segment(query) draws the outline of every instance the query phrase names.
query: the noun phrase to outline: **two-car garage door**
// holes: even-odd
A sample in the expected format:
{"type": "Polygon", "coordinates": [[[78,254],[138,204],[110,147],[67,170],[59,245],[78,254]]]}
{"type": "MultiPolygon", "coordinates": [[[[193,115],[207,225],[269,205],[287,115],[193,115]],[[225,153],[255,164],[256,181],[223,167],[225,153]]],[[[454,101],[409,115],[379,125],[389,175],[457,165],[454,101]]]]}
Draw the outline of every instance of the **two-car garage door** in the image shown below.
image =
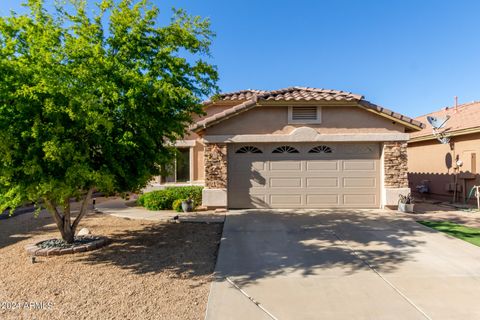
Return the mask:
{"type": "Polygon", "coordinates": [[[228,152],[228,207],[233,208],[333,208],[337,207],[356,208],[378,208],[380,191],[379,144],[373,143],[260,143],[256,144],[230,144],[228,152]]]}

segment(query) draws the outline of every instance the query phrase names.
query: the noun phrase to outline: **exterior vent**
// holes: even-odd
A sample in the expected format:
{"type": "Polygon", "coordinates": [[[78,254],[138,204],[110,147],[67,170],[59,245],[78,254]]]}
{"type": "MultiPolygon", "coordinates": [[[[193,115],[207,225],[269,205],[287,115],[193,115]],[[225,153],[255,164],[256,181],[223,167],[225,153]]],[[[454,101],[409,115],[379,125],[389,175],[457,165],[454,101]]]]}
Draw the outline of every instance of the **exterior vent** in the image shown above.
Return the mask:
{"type": "Polygon", "coordinates": [[[288,116],[289,123],[295,124],[310,124],[321,123],[321,107],[317,106],[290,106],[289,109],[289,118],[288,116]]]}
{"type": "Polygon", "coordinates": [[[317,120],[317,107],[315,106],[311,106],[313,107],[307,106],[309,107],[293,107],[292,110],[292,120],[317,120]]]}

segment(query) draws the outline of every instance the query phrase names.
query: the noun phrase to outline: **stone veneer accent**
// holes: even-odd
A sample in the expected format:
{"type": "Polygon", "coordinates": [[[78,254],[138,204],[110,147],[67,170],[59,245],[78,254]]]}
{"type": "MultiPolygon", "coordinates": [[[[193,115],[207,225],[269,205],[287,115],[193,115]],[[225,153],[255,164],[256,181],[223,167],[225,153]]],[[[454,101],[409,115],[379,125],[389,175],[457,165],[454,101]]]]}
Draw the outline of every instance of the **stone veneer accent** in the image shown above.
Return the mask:
{"type": "Polygon", "coordinates": [[[205,188],[218,189],[227,188],[227,144],[206,144],[205,149],[205,188]]]}
{"type": "Polygon", "coordinates": [[[407,148],[407,142],[385,142],[383,147],[384,157],[384,186],[387,188],[408,188],[408,181],[407,148]]]}

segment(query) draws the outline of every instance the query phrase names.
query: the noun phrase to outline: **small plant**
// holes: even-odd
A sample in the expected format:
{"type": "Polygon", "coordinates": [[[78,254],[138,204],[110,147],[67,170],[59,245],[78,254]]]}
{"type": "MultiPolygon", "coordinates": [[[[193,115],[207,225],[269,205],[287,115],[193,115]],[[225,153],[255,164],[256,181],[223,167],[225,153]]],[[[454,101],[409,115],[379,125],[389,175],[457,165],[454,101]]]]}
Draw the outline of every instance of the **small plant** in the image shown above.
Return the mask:
{"type": "Polygon", "coordinates": [[[189,196],[189,198],[183,201],[182,202],[182,208],[184,212],[192,212],[194,209],[193,201],[189,196]]]}
{"type": "Polygon", "coordinates": [[[193,208],[194,208],[202,204],[202,191],[203,187],[199,186],[186,186],[184,187],[169,187],[162,190],[158,190],[146,193],[140,196],[137,202],[140,205],[150,210],[169,210],[174,209],[173,205],[176,200],[180,200],[191,199],[193,208]]]}
{"type": "Polygon", "coordinates": [[[173,202],[172,206],[173,207],[171,208],[177,212],[183,212],[182,206],[182,202],[186,199],[177,199],[173,202]]]}
{"type": "Polygon", "coordinates": [[[399,195],[398,208],[398,209],[400,212],[404,212],[413,213],[414,211],[414,199],[411,195],[410,193],[407,195],[399,195]]]}
{"type": "Polygon", "coordinates": [[[399,203],[408,204],[413,204],[414,202],[414,200],[413,195],[412,197],[410,193],[408,195],[404,195],[400,194],[399,197],[399,203]]]}

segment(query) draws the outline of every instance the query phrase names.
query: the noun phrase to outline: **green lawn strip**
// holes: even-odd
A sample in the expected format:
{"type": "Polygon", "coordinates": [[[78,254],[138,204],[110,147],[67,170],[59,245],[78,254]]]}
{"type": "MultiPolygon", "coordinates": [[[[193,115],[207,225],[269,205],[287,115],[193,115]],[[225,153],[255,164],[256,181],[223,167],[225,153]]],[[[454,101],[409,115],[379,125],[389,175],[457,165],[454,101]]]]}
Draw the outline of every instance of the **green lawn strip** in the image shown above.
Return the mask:
{"type": "Polygon", "coordinates": [[[463,240],[473,244],[480,247],[480,228],[467,227],[462,225],[457,224],[446,221],[417,221],[421,224],[431,228],[448,234],[452,236],[463,240]]]}

